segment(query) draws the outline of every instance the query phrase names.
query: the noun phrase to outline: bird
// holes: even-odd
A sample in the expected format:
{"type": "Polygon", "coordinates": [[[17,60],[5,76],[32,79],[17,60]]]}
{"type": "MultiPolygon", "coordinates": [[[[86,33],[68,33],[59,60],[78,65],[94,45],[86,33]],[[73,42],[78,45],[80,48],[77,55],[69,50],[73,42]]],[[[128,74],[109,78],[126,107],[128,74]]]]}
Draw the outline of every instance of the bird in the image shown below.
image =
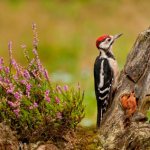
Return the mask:
{"type": "Polygon", "coordinates": [[[99,55],[96,58],[94,65],[94,82],[95,92],[97,103],[97,128],[100,128],[102,120],[104,115],[107,111],[110,106],[111,106],[112,102],[112,95],[116,88],[117,81],[119,73],[118,64],[116,60],[112,51],[112,46],[116,39],[117,39],[123,34],[121,33],[122,34],[117,34],[113,36],[112,35],[108,35],[106,34],[101,36],[97,38],[96,42],[96,46],[99,51],[99,55]]]}

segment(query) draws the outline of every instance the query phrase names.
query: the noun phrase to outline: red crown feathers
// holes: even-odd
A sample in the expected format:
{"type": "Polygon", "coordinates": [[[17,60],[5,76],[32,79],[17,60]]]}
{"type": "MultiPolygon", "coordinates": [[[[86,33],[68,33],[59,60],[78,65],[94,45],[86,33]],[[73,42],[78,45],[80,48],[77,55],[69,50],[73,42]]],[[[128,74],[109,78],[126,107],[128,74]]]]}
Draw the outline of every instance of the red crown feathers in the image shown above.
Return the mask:
{"type": "Polygon", "coordinates": [[[100,36],[96,41],[96,45],[98,49],[99,47],[99,43],[105,40],[105,39],[111,37],[108,35],[104,35],[100,36]]]}

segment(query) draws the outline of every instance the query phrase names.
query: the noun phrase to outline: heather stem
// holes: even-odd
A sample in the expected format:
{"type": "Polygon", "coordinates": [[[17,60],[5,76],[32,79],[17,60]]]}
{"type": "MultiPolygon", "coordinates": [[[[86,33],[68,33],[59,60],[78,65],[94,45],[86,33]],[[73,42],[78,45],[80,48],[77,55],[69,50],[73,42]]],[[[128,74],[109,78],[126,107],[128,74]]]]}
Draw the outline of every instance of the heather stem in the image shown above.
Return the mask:
{"type": "Polygon", "coordinates": [[[33,47],[37,50],[38,43],[39,39],[38,41],[37,27],[35,23],[32,24],[33,36],[33,47]]]}
{"type": "Polygon", "coordinates": [[[11,75],[12,62],[13,57],[12,56],[12,41],[9,41],[8,44],[9,57],[10,61],[9,66],[10,73],[11,75]]]}
{"type": "Polygon", "coordinates": [[[24,51],[24,55],[28,62],[29,63],[30,62],[29,53],[28,52],[25,44],[21,45],[21,47],[22,47],[24,51]]]}

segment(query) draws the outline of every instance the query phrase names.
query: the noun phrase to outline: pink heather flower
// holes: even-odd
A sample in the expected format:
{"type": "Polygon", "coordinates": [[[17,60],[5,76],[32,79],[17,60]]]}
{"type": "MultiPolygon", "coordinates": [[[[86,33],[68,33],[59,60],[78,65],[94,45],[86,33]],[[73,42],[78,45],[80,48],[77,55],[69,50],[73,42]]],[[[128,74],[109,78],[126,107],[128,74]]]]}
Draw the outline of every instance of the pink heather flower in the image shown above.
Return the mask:
{"type": "Polygon", "coordinates": [[[46,90],[45,93],[45,97],[49,95],[50,91],[51,90],[46,90]]]}
{"type": "Polygon", "coordinates": [[[37,47],[38,43],[38,38],[37,31],[37,27],[35,23],[32,24],[33,36],[34,34],[33,45],[35,47],[37,47]]]}
{"type": "Polygon", "coordinates": [[[36,59],[36,60],[39,72],[42,73],[43,73],[44,68],[43,67],[41,63],[39,58],[36,59]]]}
{"type": "Polygon", "coordinates": [[[9,74],[10,72],[9,67],[5,67],[4,69],[6,74],[9,74]]]}
{"type": "Polygon", "coordinates": [[[3,77],[0,76],[0,81],[3,81],[3,77]]]}
{"type": "Polygon", "coordinates": [[[20,110],[19,108],[18,108],[16,109],[13,110],[13,111],[18,118],[20,110]]]}
{"type": "Polygon", "coordinates": [[[26,79],[30,79],[30,75],[28,71],[26,70],[24,70],[24,76],[26,79]]]}
{"type": "Polygon", "coordinates": [[[44,96],[46,101],[49,103],[50,101],[50,97],[49,96],[50,90],[46,90],[45,92],[45,96],[44,96]]]}
{"type": "Polygon", "coordinates": [[[24,51],[24,55],[25,57],[28,61],[28,63],[30,59],[29,56],[27,49],[27,46],[24,44],[22,44],[21,47],[24,51]]]}
{"type": "Polygon", "coordinates": [[[12,66],[13,64],[16,68],[17,65],[15,59],[12,59],[11,64],[12,62],[12,66]]]}
{"type": "Polygon", "coordinates": [[[22,94],[18,92],[16,92],[15,91],[14,96],[17,100],[20,100],[22,98],[22,94]]]}
{"type": "Polygon", "coordinates": [[[9,83],[9,87],[11,88],[14,87],[13,83],[9,83]]]}
{"type": "Polygon", "coordinates": [[[13,78],[16,80],[18,80],[18,75],[13,75],[13,78]]]}
{"type": "Polygon", "coordinates": [[[20,82],[25,85],[26,85],[26,80],[21,80],[20,82]]]}
{"type": "Polygon", "coordinates": [[[46,100],[49,104],[50,100],[50,97],[45,97],[46,100]]]}
{"type": "Polygon", "coordinates": [[[22,74],[21,70],[21,66],[17,64],[16,60],[14,58],[13,60],[12,58],[11,63],[14,67],[18,74],[22,74]]]}
{"type": "Polygon", "coordinates": [[[29,110],[32,110],[33,108],[33,106],[31,106],[30,105],[29,110]]]}
{"type": "Polygon", "coordinates": [[[4,82],[8,84],[10,83],[10,80],[8,78],[4,78],[4,82]]]}
{"type": "Polygon", "coordinates": [[[64,87],[64,91],[68,91],[69,87],[68,89],[68,85],[65,85],[64,87]]]}
{"type": "Polygon", "coordinates": [[[0,57],[0,64],[3,65],[4,63],[4,61],[2,57],[0,57]]]}
{"type": "Polygon", "coordinates": [[[32,64],[33,65],[35,61],[34,57],[30,62],[28,67],[31,68],[32,64]]]}
{"type": "Polygon", "coordinates": [[[62,113],[61,112],[57,112],[56,115],[58,119],[62,119],[62,113]]]}
{"type": "Polygon", "coordinates": [[[12,59],[12,41],[9,41],[8,45],[9,55],[11,61],[12,59]]]}
{"type": "Polygon", "coordinates": [[[58,105],[60,103],[60,99],[57,97],[56,96],[55,100],[58,105]]]}
{"type": "Polygon", "coordinates": [[[31,84],[27,83],[26,86],[26,94],[29,99],[30,97],[31,84]]]}
{"type": "Polygon", "coordinates": [[[31,73],[35,76],[33,77],[40,79],[39,74],[37,74],[37,70],[35,69],[31,71],[33,72],[31,73]]]}
{"type": "Polygon", "coordinates": [[[49,77],[48,72],[45,68],[44,70],[44,74],[45,78],[49,81],[49,77]]]}
{"type": "Polygon", "coordinates": [[[7,89],[7,93],[9,93],[13,94],[15,88],[11,82],[9,85],[9,88],[7,89]]]}
{"type": "Polygon", "coordinates": [[[26,92],[26,95],[29,99],[30,97],[30,92],[26,92]]]}
{"type": "Polygon", "coordinates": [[[35,109],[36,107],[37,109],[38,105],[35,101],[33,105],[35,109]]]}
{"type": "Polygon", "coordinates": [[[16,107],[20,106],[20,101],[16,101],[15,103],[16,107]]]}
{"type": "Polygon", "coordinates": [[[32,51],[36,58],[37,60],[39,58],[37,50],[34,48],[32,51]]]}
{"type": "Polygon", "coordinates": [[[29,110],[31,110],[38,107],[38,105],[35,101],[33,104],[33,106],[32,104],[29,108],[29,110]]]}
{"type": "Polygon", "coordinates": [[[13,102],[11,101],[7,101],[7,102],[10,106],[11,107],[15,107],[13,108],[20,106],[20,101],[13,102]]]}
{"type": "Polygon", "coordinates": [[[11,102],[12,101],[7,101],[8,104],[12,107],[16,107],[15,103],[11,102]]]}
{"type": "Polygon", "coordinates": [[[9,93],[13,94],[14,88],[13,86],[12,88],[8,89],[7,92],[8,93],[9,93]]]}
{"type": "Polygon", "coordinates": [[[3,68],[4,62],[2,56],[0,59],[0,72],[3,68]]]}
{"type": "Polygon", "coordinates": [[[17,72],[17,76],[18,75],[22,74],[20,69],[15,59],[13,59],[12,58],[11,63],[14,67],[17,72]]]}
{"type": "Polygon", "coordinates": [[[29,84],[26,84],[26,90],[28,93],[31,89],[31,84],[27,83],[29,84]]]}

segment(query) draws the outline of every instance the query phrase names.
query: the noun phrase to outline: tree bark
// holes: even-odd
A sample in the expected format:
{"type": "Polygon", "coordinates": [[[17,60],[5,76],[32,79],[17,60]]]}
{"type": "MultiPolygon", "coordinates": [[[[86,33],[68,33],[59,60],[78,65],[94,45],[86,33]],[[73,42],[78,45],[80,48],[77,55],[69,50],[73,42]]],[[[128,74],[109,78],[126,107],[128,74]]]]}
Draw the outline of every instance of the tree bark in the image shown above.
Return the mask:
{"type": "Polygon", "coordinates": [[[116,92],[112,105],[104,117],[100,131],[100,137],[103,146],[105,150],[150,150],[150,124],[146,120],[146,113],[150,106],[150,28],[147,29],[139,34],[135,43],[131,51],[128,56],[124,69],[121,71],[118,83],[117,91],[116,92]],[[135,93],[136,103],[137,103],[136,110],[132,115],[128,116],[125,109],[122,104],[121,100],[124,95],[129,95],[133,92],[135,93]]]}

